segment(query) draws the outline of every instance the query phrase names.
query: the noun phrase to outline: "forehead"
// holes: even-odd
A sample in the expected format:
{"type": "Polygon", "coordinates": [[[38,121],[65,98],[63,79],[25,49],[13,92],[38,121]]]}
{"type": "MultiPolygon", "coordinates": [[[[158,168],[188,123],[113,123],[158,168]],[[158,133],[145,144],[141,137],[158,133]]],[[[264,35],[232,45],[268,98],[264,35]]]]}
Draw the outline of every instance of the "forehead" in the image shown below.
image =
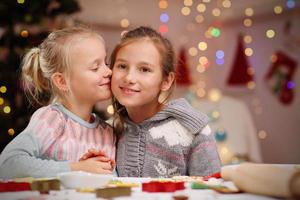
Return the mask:
{"type": "Polygon", "coordinates": [[[133,41],[120,48],[120,49],[117,54],[117,58],[125,58],[129,59],[133,61],[147,61],[158,62],[161,58],[161,56],[156,46],[151,40],[147,39],[140,39],[142,40],[133,41]]]}

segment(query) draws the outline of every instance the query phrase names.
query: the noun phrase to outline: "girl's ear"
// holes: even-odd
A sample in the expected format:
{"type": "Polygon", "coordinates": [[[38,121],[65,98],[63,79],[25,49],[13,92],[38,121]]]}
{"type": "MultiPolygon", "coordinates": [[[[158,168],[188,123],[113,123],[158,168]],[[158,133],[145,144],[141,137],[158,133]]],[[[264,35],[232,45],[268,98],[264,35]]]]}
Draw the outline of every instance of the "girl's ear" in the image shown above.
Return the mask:
{"type": "Polygon", "coordinates": [[[163,80],[161,87],[161,91],[162,91],[164,92],[169,90],[173,83],[175,78],[175,74],[174,72],[170,72],[168,76],[163,80]]]}
{"type": "Polygon", "coordinates": [[[68,91],[68,89],[67,82],[65,77],[62,73],[58,72],[55,72],[51,77],[53,84],[60,90],[64,92],[68,91]]]}

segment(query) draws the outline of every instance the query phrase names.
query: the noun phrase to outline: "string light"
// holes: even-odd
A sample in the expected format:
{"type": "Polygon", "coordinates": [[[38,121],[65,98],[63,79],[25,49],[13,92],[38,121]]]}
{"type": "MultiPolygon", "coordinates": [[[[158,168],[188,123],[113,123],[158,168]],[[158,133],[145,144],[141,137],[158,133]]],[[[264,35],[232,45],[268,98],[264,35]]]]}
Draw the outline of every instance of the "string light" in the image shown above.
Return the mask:
{"type": "Polygon", "coordinates": [[[293,0],[287,0],[286,3],[286,7],[290,9],[295,7],[295,1],[293,0]]]}
{"type": "Polygon", "coordinates": [[[249,35],[245,35],[243,39],[244,39],[244,42],[248,44],[252,42],[252,37],[249,35]]]}
{"type": "Polygon", "coordinates": [[[168,6],[168,2],[166,0],[163,0],[159,1],[159,8],[162,9],[166,9],[168,6]]]}
{"type": "Polygon", "coordinates": [[[266,31],[266,34],[267,38],[273,38],[275,35],[275,31],[271,29],[270,29],[266,31]]]}
{"type": "Polygon", "coordinates": [[[9,130],[8,128],[8,134],[11,136],[13,136],[15,133],[14,129],[10,128],[9,130]]]}
{"type": "Polygon", "coordinates": [[[207,49],[207,43],[205,42],[200,42],[198,45],[199,50],[204,51],[207,49]]]}
{"type": "Polygon", "coordinates": [[[201,15],[197,15],[195,18],[196,22],[200,24],[201,23],[204,21],[204,17],[201,15]]]}
{"type": "Polygon", "coordinates": [[[25,0],[17,0],[17,3],[20,4],[24,4],[25,2],[25,0]]]}
{"type": "Polygon", "coordinates": [[[248,27],[252,26],[252,20],[247,18],[247,19],[244,20],[244,26],[248,27]]]}
{"type": "Polygon", "coordinates": [[[169,17],[168,14],[164,13],[163,12],[160,16],[160,21],[164,23],[167,23],[169,21],[169,17]]]}
{"type": "Polygon", "coordinates": [[[205,4],[201,3],[197,5],[197,11],[201,13],[205,12],[206,8],[205,4]]]}
{"type": "Polygon", "coordinates": [[[281,14],[283,10],[284,9],[280,6],[275,6],[274,9],[274,13],[277,14],[281,14]]]}
{"type": "Polygon", "coordinates": [[[1,96],[0,98],[0,105],[3,105],[4,104],[4,100],[1,96]]]}
{"type": "Polygon", "coordinates": [[[212,15],[216,17],[220,16],[221,14],[221,10],[218,8],[214,8],[212,11],[212,15]]]}
{"type": "Polygon", "coordinates": [[[207,70],[206,69],[203,65],[199,64],[197,66],[197,70],[199,73],[203,73],[207,70]]]}
{"type": "Polygon", "coordinates": [[[191,47],[191,49],[190,47],[188,51],[191,56],[196,56],[198,52],[198,51],[195,47],[191,47]]]}
{"type": "Polygon", "coordinates": [[[192,6],[193,2],[193,0],[184,0],[184,5],[187,6],[192,6]]]}
{"type": "Polygon", "coordinates": [[[160,25],[159,30],[160,33],[163,34],[167,33],[168,31],[168,26],[164,25],[160,25]]]}
{"type": "Polygon", "coordinates": [[[222,3],[223,7],[226,8],[230,8],[231,6],[231,1],[229,0],[224,0],[222,3]]]}
{"type": "Polygon", "coordinates": [[[3,109],[3,112],[7,114],[11,112],[11,108],[9,106],[5,106],[3,109]]]}
{"type": "Polygon", "coordinates": [[[123,28],[127,28],[128,27],[130,23],[128,19],[122,19],[120,22],[121,27],[123,28]]]}
{"type": "Polygon", "coordinates": [[[246,8],[245,11],[245,15],[251,17],[249,16],[253,16],[254,12],[255,11],[251,8],[246,8]]]}
{"type": "Polygon", "coordinates": [[[1,86],[0,89],[1,94],[2,93],[6,93],[7,89],[6,86],[1,86]]]}
{"type": "Polygon", "coordinates": [[[262,130],[261,129],[258,133],[258,137],[261,139],[265,139],[267,136],[267,135],[266,131],[262,130]]]}
{"type": "Polygon", "coordinates": [[[246,48],[245,51],[245,55],[248,56],[252,56],[253,55],[253,51],[252,48],[246,48]]]}
{"type": "Polygon", "coordinates": [[[22,30],[20,33],[21,37],[26,38],[29,36],[29,32],[26,30],[22,30]]]}

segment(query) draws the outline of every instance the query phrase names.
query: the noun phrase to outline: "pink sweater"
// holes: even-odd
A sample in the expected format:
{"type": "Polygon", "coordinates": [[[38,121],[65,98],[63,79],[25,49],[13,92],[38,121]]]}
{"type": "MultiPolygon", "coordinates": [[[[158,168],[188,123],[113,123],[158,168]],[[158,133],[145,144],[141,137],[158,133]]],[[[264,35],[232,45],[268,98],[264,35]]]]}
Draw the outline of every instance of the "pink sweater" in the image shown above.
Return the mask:
{"type": "Polygon", "coordinates": [[[116,138],[110,125],[103,121],[97,116],[93,114],[95,120],[91,123],[86,122],[59,104],[52,104],[39,109],[33,114],[29,123],[25,130],[18,135],[15,139],[8,144],[1,154],[0,159],[0,177],[8,178],[29,176],[38,177],[43,177],[54,176],[58,173],[65,171],[70,171],[68,162],[77,161],[90,149],[93,148],[104,151],[108,157],[115,160],[116,142],[116,138]]]}

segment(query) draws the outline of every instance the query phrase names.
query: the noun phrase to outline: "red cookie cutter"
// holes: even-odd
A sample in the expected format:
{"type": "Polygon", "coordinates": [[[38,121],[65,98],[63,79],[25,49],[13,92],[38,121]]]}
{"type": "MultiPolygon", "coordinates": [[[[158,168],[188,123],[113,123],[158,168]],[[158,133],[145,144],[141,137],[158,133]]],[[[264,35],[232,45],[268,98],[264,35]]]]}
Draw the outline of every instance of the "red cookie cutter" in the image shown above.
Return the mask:
{"type": "Polygon", "coordinates": [[[174,192],[178,190],[182,190],[185,189],[184,182],[169,182],[171,181],[166,182],[152,181],[148,183],[142,183],[142,191],[147,192],[174,192]]]}

